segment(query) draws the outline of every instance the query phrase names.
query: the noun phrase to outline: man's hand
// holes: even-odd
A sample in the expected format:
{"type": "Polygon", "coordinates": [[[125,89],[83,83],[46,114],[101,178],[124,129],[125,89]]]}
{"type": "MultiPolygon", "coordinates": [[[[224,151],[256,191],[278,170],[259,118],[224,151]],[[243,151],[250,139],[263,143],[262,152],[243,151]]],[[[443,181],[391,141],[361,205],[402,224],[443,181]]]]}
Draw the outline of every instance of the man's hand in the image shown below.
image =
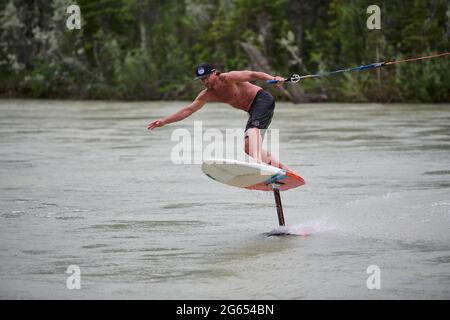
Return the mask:
{"type": "Polygon", "coordinates": [[[148,130],[152,130],[157,127],[161,127],[165,125],[166,124],[163,119],[160,119],[156,120],[148,124],[148,130]]]}
{"type": "Polygon", "coordinates": [[[285,78],[279,76],[275,76],[277,77],[273,77],[275,78],[273,79],[279,81],[276,84],[276,86],[280,88],[280,86],[281,88],[284,82],[285,82],[285,78]]]}

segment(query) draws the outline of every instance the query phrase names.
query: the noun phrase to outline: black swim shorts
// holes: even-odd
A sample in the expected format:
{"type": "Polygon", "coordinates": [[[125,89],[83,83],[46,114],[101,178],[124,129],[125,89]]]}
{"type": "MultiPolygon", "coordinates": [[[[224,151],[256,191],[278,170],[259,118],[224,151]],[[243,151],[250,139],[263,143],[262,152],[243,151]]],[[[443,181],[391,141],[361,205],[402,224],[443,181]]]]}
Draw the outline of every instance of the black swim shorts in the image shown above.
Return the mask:
{"type": "Polygon", "coordinates": [[[246,133],[248,129],[252,128],[267,129],[271,122],[274,112],[275,105],[275,101],[272,95],[268,92],[264,90],[260,90],[255,97],[251,106],[249,110],[249,118],[245,130],[246,133]]]}

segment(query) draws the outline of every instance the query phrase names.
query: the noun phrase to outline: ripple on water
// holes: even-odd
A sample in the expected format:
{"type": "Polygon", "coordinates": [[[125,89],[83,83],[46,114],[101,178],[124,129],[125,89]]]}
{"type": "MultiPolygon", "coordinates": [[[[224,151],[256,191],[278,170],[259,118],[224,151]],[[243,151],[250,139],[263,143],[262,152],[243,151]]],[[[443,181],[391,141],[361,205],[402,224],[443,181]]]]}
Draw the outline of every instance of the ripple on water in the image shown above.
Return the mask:
{"type": "Polygon", "coordinates": [[[190,208],[199,206],[203,206],[208,205],[205,203],[201,203],[196,202],[192,203],[173,203],[162,206],[163,209],[173,209],[186,208],[190,208]]]}
{"type": "Polygon", "coordinates": [[[4,218],[19,218],[27,214],[26,213],[25,211],[10,211],[12,212],[3,213],[0,215],[4,218]]]}
{"type": "Polygon", "coordinates": [[[32,249],[30,250],[21,250],[21,252],[26,254],[33,255],[43,255],[51,253],[51,251],[47,250],[32,249]]]}
{"type": "Polygon", "coordinates": [[[126,220],[116,220],[111,223],[99,224],[87,227],[93,229],[110,230],[114,230],[121,231],[119,230],[137,229],[153,229],[162,227],[185,226],[200,226],[205,224],[204,222],[197,220],[144,220],[140,221],[126,220]]]}
{"type": "Polygon", "coordinates": [[[417,146],[416,145],[416,149],[422,150],[425,151],[444,150],[450,150],[450,144],[428,144],[417,146]]]}
{"type": "Polygon", "coordinates": [[[450,255],[446,255],[438,257],[431,259],[429,259],[429,261],[435,264],[450,264],[450,255]]]}
{"type": "Polygon", "coordinates": [[[422,173],[425,175],[450,175],[450,170],[439,170],[435,171],[429,171],[422,173]]]}
{"type": "Polygon", "coordinates": [[[82,246],[82,249],[94,249],[106,247],[109,245],[106,244],[91,244],[93,245],[88,245],[82,246]]]}

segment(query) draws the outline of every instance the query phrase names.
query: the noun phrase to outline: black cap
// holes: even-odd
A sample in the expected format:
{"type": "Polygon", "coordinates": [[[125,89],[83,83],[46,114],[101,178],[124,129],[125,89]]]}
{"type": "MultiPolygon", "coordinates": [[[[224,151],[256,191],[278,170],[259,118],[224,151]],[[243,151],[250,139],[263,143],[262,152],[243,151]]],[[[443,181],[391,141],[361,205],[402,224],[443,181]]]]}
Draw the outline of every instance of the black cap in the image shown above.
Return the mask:
{"type": "Polygon", "coordinates": [[[211,64],[207,63],[201,63],[201,64],[197,66],[195,71],[196,75],[197,76],[193,79],[196,80],[201,79],[207,76],[215,71],[214,67],[211,64]]]}

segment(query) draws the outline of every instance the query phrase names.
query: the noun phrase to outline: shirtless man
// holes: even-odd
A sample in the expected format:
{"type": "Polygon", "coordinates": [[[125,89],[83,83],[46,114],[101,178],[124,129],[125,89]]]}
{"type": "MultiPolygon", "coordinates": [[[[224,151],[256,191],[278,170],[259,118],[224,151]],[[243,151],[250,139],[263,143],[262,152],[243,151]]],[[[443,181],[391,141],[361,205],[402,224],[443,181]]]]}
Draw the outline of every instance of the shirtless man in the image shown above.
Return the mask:
{"type": "Polygon", "coordinates": [[[279,86],[286,80],[279,76],[274,77],[268,74],[262,72],[248,71],[233,71],[225,73],[221,73],[215,70],[211,64],[203,63],[196,67],[196,75],[195,80],[200,79],[206,88],[200,92],[194,101],[186,107],[173,114],[162,119],[155,120],[148,125],[149,130],[171,123],[183,120],[204,106],[206,102],[222,102],[249,113],[249,118],[245,130],[245,152],[250,156],[258,163],[263,162],[282,169],[289,170],[287,166],[283,165],[268,152],[262,148],[262,135],[261,130],[267,129],[271,122],[273,116],[275,105],[275,101],[271,94],[260,87],[250,83],[249,81],[256,80],[277,80],[279,86]]]}

